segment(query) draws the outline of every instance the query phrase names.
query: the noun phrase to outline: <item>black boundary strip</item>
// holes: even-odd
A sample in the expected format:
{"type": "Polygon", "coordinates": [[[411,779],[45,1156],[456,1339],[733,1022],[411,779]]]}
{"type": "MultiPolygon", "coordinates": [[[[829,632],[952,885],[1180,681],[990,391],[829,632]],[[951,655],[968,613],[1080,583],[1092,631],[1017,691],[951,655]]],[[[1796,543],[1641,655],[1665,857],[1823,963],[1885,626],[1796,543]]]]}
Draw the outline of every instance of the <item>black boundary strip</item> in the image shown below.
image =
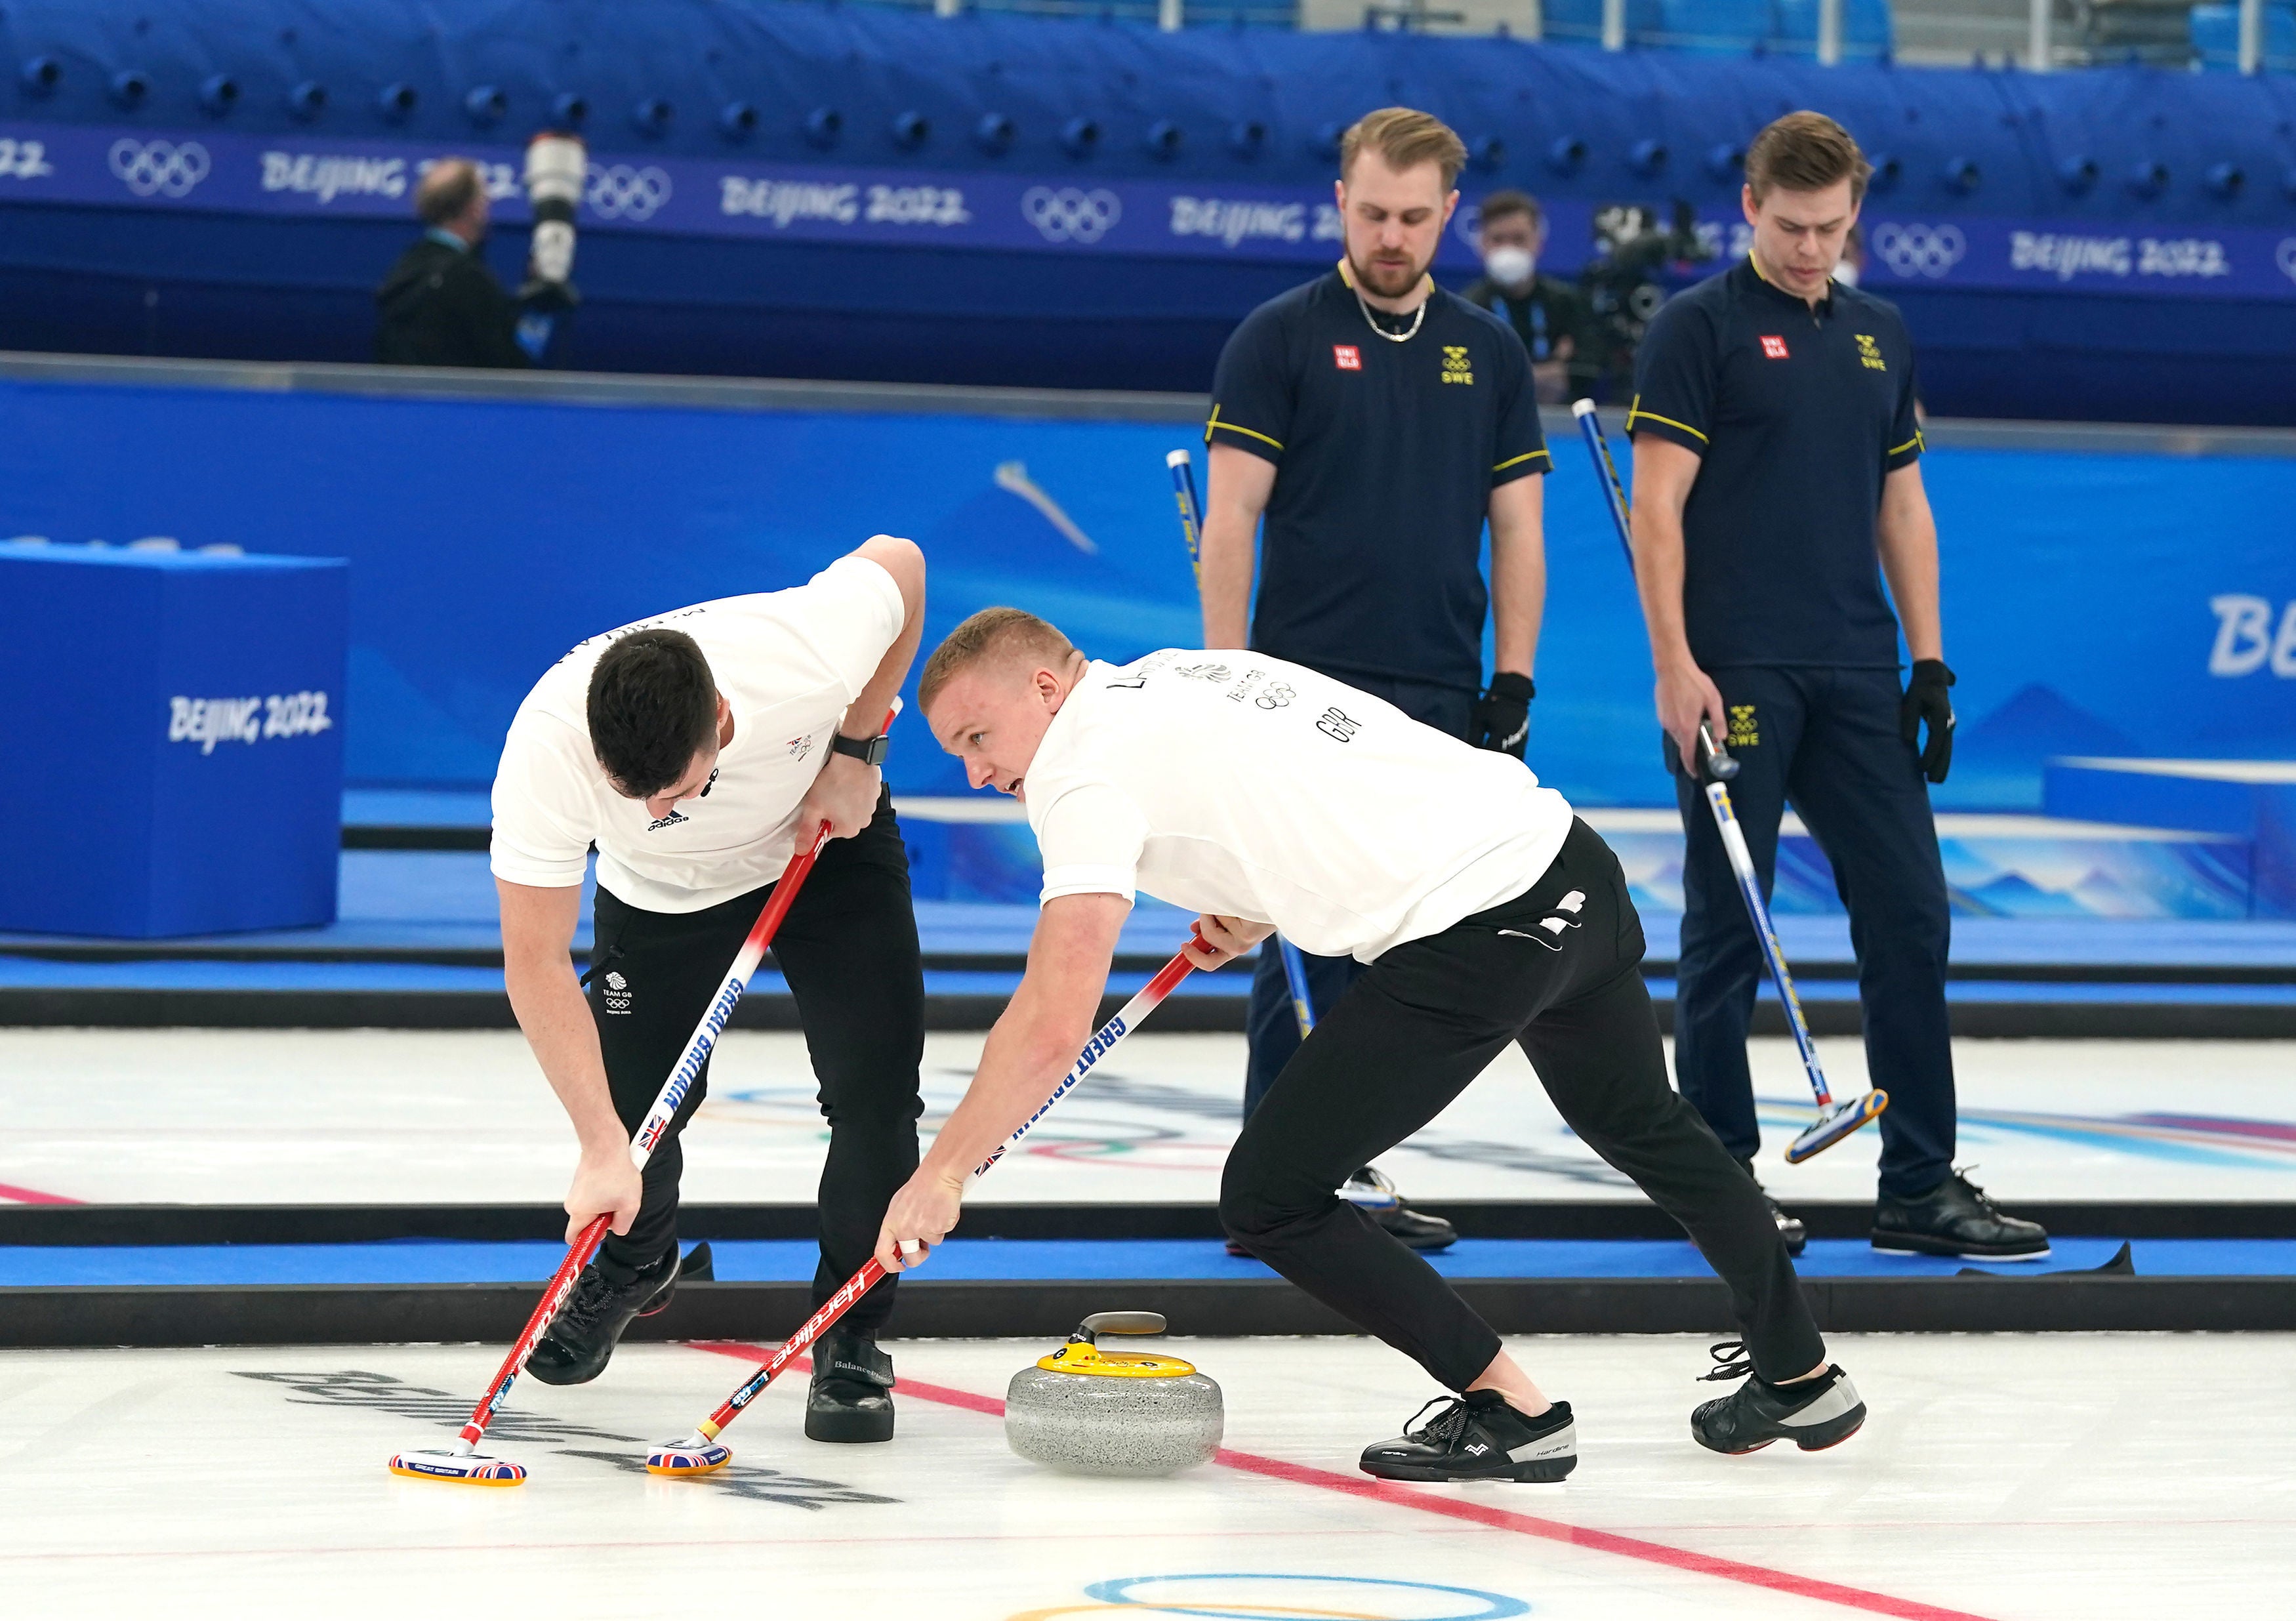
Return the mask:
{"type": "MultiPolygon", "coordinates": [[[[501,968],[504,960],[499,946],[339,946],[319,942],[265,940],[259,934],[239,938],[181,941],[122,941],[17,936],[0,941],[0,955],[37,960],[112,963],[163,961],[263,962],[378,962],[501,968]]],[[[2296,984],[2296,962],[2250,964],[2143,963],[2022,963],[1973,961],[1949,964],[1948,978],[1963,983],[2274,986],[2296,984]]],[[[1809,960],[1794,966],[1813,1006],[1848,999],[1857,972],[1854,961],[1809,960]]],[[[1025,953],[927,950],[922,958],[925,969],[1020,974],[1026,966],[1025,953]]],[[[1117,971],[1154,972],[1167,959],[1137,954],[1119,954],[1113,965],[1117,971]]],[[[1641,964],[1646,977],[1670,980],[1678,966],[1671,958],[1650,957],[1641,964]]],[[[576,949],[573,959],[586,962],[586,950],[576,949]]]]}
{"type": "MultiPolygon", "coordinates": [[[[0,1206],[0,1246],[82,1247],[375,1242],[412,1238],[490,1243],[562,1238],[565,1213],[553,1205],[477,1204],[473,1205],[118,1205],[0,1206]]],[[[2296,1239],[2296,1202],[2020,1202],[2015,1211],[2060,1235],[2125,1239],[2296,1239]]],[[[1223,1235],[1212,1204],[1175,1203],[967,1205],[955,1235],[961,1239],[1071,1240],[1215,1239],[1223,1235]]],[[[1419,1208],[1447,1216],[1469,1238],[1585,1240],[1680,1239],[1682,1231],[1658,1208],[1638,1199],[1432,1201],[1419,1208]]],[[[679,1212],[686,1236],[723,1240],[811,1240],[819,1232],[813,1204],[687,1204],[679,1212]]],[[[1873,1207],[1867,1202],[1792,1202],[1792,1208],[1818,1239],[1863,1239],[1870,1231],[1873,1207]]]]}
{"type": "MultiPolygon", "coordinates": [[[[0,1289],[0,1347],[340,1345],[511,1340],[531,1312],[538,1283],[517,1284],[18,1289],[0,1289]]],[[[2248,1277],[2149,1278],[2074,1273],[2031,1278],[1811,1279],[1803,1285],[1821,1329],[1833,1332],[2274,1331],[2296,1330],[2296,1290],[2286,1279],[2248,1277]]],[[[1091,1312],[1119,1308],[1161,1312],[1181,1335],[1226,1336],[1354,1333],[1327,1308],[1281,1281],[908,1281],[903,1284],[888,1334],[928,1339],[1062,1335],[1091,1312]]],[[[1454,1281],[1461,1295],[1503,1333],[1731,1333],[1725,1287],[1713,1280],[1515,1279],[1454,1281]]],[[[809,1283],[690,1283],[663,1314],[634,1325],[630,1339],[775,1340],[795,1329],[812,1309],[809,1283]]]]}
{"type": "MultiPolygon", "coordinates": [[[[0,1027],[461,1029],[514,1027],[506,995],[490,992],[403,991],[184,990],[116,987],[15,987],[0,990],[0,1027]]],[[[2296,1003],[2244,1003],[1975,1002],[1962,1000],[1950,1007],[1953,1034],[1970,1038],[2133,1039],[2296,1039],[2296,1003]]],[[[1155,1028],[1173,1032],[1242,1032],[1248,989],[1240,978],[1234,993],[1173,997],[1156,1013],[1155,1028]]],[[[926,1028],[974,1031],[988,1028],[1009,1000],[1000,995],[927,995],[926,1028]]],[[[791,1030],[800,1028],[791,998],[760,993],[742,1002],[730,1022],[734,1027],[791,1030]]],[[[1803,1006],[1814,1034],[1832,1036],[1860,1035],[1862,1017],[1855,1001],[1816,1000],[1805,989],[1803,1006]]],[[[1784,1035],[1783,1013],[1767,998],[1753,1010],[1755,1034],[1784,1035]]],[[[1654,999],[1662,1029],[1672,1030],[1672,998],[1654,999]]],[[[1103,998],[1099,1019],[1111,1018],[1126,998],[1113,994],[1103,998]]]]}

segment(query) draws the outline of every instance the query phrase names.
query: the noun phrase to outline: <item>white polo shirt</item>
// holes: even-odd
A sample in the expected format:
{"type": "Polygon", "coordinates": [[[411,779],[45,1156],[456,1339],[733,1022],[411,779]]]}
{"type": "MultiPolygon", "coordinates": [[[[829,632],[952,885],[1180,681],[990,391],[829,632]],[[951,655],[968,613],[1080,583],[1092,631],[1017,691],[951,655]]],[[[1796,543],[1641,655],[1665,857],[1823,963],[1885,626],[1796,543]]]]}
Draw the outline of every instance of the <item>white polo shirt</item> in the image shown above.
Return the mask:
{"type": "Polygon", "coordinates": [[[845,557],[796,588],[709,602],[626,626],[579,643],[537,682],[512,722],[493,790],[492,873],[507,881],[546,888],[579,886],[594,840],[600,886],[632,906],[666,913],[696,912],[777,880],[794,847],[796,810],[826,760],[833,731],[900,634],[906,616],[898,587],[886,569],[863,558],[845,557]],[[619,636],[655,626],[679,630],[695,640],[732,711],[734,729],[706,792],[658,820],[611,787],[592,749],[586,717],[587,686],[599,656],[619,636]]]}
{"type": "Polygon", "coordinates": [[[1571,807],[1513,757],[1478,749],[1409,718],[1393,706],[1305,667],[1250,652],[1165,650],[1119,668],[1095,660],[1054,717],[1021,786],[1046,867],[1042,900],[1078,893],[1149,894],[1189,910],[1269,922],[1305,951],[1370,962],[1397,945],[1433,934],[1528,889],[1554,861],[1572,823],[1571,807]]]}

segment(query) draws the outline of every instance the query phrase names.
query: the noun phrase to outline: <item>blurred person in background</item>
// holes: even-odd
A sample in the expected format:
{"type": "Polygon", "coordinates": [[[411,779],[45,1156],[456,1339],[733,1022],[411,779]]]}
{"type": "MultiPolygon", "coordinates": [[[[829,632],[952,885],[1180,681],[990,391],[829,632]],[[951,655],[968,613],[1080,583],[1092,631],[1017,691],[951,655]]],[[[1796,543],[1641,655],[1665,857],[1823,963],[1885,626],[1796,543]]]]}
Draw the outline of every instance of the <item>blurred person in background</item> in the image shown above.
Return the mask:
{"type": "Polygon", "coordinates": [[[1509,322],[1530,356],[1538,402],[1553,405],[1589,394],[1601,371],[1599,347],[1594,334],[1591,306],[1574,284],[1537,270],[1548,234],[1543,210],[1535,197],[1506,189],[1488,194],[1480,203],[1478,240],[1485,273],[1460,296],[1509,322]]]}
{"type": "MultiPolygon", "coordinates": [[[[479,167],[468,159],[448,158],[433,164],[418,182],[414,209],[426,228],[422,236],[400,257],[376,291],[379,317],[373,356],[379,364],[478,368],[524,368],[538,363],[549,341],[556,315],[572,307],[578,298],[570,283],[571,230],[566,229],[563,268],[541,264],[542,233],[537,230],[537,258],[529,280],[515,298],[503,287],[480,251],[489,228],[489,198],[479,167]]],[[[534,161],[529,157],[529,188],[534,189],[534,161]]]]}

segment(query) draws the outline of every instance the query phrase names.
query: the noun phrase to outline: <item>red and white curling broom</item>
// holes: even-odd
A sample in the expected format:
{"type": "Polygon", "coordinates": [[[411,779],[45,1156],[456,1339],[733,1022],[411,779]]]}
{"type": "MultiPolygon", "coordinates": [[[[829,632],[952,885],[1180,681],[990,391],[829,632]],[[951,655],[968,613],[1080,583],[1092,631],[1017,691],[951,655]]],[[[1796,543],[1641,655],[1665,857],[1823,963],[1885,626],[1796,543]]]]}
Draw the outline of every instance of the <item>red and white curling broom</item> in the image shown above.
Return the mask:
{"type": "MultiPolygon", "coordinates": [[[[644,1467],[652,1474],[675,1477],[707,1474],[725,1466],[732,1458],[731,1449],[718,1442],[722,1431],[798,1356],[887,1273],[873,1255],[734,1392],[686,1437],[650,1449],[644,1467]]],[[[1194,966],[1185,954],[1176,954],[1153,978],[1089,1039],[1077,1061],[1042,1105],[972,1173],[976,1179],[984,1175],[1184,979],[1194,966]]],[[[904,1254],[914,1252],[914,1240],[903,1242],[904,1254]]]]}
{"type": "MultiPolygon", "coordinates": [[[[444,1448],[414,1448],[394,1453],[388,1465],[393,1473],[411,1478],[496,1486],[518,1486],[529,1474],[521,1464],[476,1452],[477,1445],[611,1226],[611,1214],[596,1216],[580,1232],[545,1289],[542,1299],[454,1443],[444,1448]]],[[[684,1051],[631,1141],[632,1162],[641,1172],[671,1125],[765,953],[832,834],[826,821],[818,825],[808,846],[795,852],[684,1051]]],[[[889,730],[901,706],[897,699],[882,729],[889,730]]]]}
{"type": "MultiPolygon", "coordinates": [[[[1747,842],[1725,784],[1737,774],[1738,764],[1715,739],[1702,719],[1698,733],[1698,758],[1693,778],[1702,787],[1771,974],[1819,1110],[1816,1119],[1790,1141],[1784,1156],[1791,1163],[1800,1163],[1840,1142],[1882,1112],[1890,1099],[1881,1088],[1836,1101],[1831,1093],[1767,908],[1747,842]]],[[[1628,498],[1592,400],[1581,399],[1571,406],[1591,457],[1631,574],[1634,566],[1628,498]]]]}

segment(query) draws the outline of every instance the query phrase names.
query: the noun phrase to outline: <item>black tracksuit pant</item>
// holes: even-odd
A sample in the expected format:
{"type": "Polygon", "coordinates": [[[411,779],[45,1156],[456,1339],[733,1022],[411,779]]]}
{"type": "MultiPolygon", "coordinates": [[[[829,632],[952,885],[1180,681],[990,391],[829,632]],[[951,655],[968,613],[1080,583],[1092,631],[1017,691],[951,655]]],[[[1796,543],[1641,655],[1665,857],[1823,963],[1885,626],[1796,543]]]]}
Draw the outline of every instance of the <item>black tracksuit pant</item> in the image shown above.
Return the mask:
{"type": "MultiPolygon", "coordinates": [[[[1242,1115],[1248,1120],[1300,1044],[1299,1024],[1279,947],[1271,939],[1259,949],[1247,1011],[1247,1070],[1242,1115]]],[[[1412,718],[1447,734],[1466,739],[1478,694],[1472,691],[1436,684],[1326,669],[1322,672],[1394,705],[1412,718]]],[[[1365,970],[1352,957],[1323,957],[1301,953],[1313,1010],[1317,1017],[1335,1004],[1365,970]]]]}
{"type": "Polygon", "coordinates": [[[1762,1193],[1669,1081],[1655,1016],[1638,970],[1644,939],[1616,856],[1582,821],[1546,872],[1520,897],[1384,953],[1324,1016],[1245,1126],[1226,1165],[1219,1212],[1229,1234],[1295,1284],[1421,1363],[1442,1385],[1463,1391],[1500,1350],[1500,1337],[1418,1256],[1333,1191],[1348,1174],[1425,1126],[1474,1080],[1510,1040],[1520,1043],[1565,1121],[1603,1159],[1627,1175],[1685,1229],[1729,1289],[1733,1311],[1759,1372],[1772,1380],[1800,1377],[1822,1363],[1824,1348],[1762,1193]]]}
{"type": "MultiPolygon", "coordinates": [[[[827,844],[770,948],[796,1002],[832,1137],[818,1192],[822,1256],[813,1290],[817,1306],[872,1255],[886,1206],[917,1167],[922,1021],[922,966],[904,847],[888,791],[861,833],[827,844]]],[[[772,885],[693,913],[644,912],[599,888],[588,994],[617,1113],[633,1132],[644,1118],[772,892],[772,885]]],[[[627,1235],[609,1236],[601,1250],[600,1268],[624,1278],[675,1246],[684,1125],[707,1094],[707,1064],[644,1171],[644,1204],[627,1235]]],[[[889,1276],[848,1312],[844,1325],[874,1333],[891,1312],[897,1280],[889,1276]]]]}
{"type": "MultiPolygon", "coordinates": [[[[1740,667],[1710,671],[1733,720],[1728,748],[1741,767],[1727,787],[1767,899],[1772,890],[1782,811],[1790,801],[1827,856],[1849,916],[1871,1085],[1889,1093],[1890,1107],[1881,1117],[1880,1191],[1897,1199],[1923,1195],[1950,1174],[1957,1114],[1945,985],[1951,919],[1928,791],[1916,749],[1898,732],[1899,677],[1894,669],[1740,667]]],[[[1760,1146],[1745,1045],[1753,1004],[1767,973],[1763,954],[1702,789],[1678,774],[1677,792],[1686,836],[1676,1019],[1676,1068],[1681,1089],[1735,1156],[1751,1159],[1760,1146]]]]}

